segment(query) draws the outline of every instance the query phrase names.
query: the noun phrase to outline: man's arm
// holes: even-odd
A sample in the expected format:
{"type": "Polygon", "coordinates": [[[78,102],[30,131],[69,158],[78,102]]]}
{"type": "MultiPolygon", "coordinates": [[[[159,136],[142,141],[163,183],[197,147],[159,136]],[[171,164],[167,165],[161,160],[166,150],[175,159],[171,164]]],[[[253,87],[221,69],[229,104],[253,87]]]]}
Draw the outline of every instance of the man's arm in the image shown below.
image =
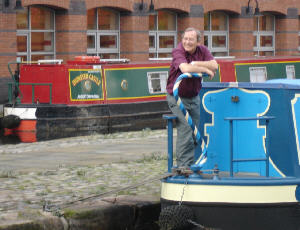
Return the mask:
{"type": "Polygon", "coordinates": [[[205,67],[211,70],[211,71],[216,72],[218,68],[218,65],[216,61],[215,60],[212,60],[208,61],[193,61],[192,64],[199,67],[205,67]]]}
{"type": "Polygon", "coordinates": [[[210,60],[212,61],[197,61],[192,63],[194,64],[182,63],[179,66],[179,67],[182,73],[192,72],[201,73],[206,73],[209,75],[211,80],[213,78],[218,67],[218,65],[216,61],[214,60],[210,60]]]}

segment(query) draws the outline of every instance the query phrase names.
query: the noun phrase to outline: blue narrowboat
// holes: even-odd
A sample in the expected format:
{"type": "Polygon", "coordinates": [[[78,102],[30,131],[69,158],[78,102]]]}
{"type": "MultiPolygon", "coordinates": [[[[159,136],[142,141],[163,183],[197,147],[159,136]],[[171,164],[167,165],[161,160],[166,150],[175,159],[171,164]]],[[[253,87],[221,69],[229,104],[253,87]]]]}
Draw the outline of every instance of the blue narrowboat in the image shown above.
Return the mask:
{"type": "Polygon", "coordinates": [[[162,209],[159,222],[162,229],[191,229],[195,227],[206,227],[220,229],[237,230],[300,229],[300,104],[300,80],[278,79],[260,83],[233,82],[225,83],[204,83],[200,94],[201,100],[201,123],[199,129],[202,141],[195,153],[195,162],[202,156],[205,148],[206,159],[205,163],[192,165],[190,169],[180,169],[173,165],[173,143],[172,122],[175,117],[171,115],[164,116],[168,122],[168,171],[172,175],[163,179],[161,185],[161,201],[162,209]]]}

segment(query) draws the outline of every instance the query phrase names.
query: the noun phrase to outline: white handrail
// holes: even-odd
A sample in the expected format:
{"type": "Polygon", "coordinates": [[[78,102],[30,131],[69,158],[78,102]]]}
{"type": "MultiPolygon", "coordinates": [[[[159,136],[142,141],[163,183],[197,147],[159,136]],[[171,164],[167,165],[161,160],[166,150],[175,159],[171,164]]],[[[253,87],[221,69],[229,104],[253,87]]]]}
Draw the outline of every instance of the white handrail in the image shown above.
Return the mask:
{"type": "Polygon", "coordinates": [[[53,63],[56,64],[54,63],[60,64],[64,61],[61,59],[53,59],[51,60],[38,60],[38,65],[46,63],[53,63]]]}
{"type": "Polygon", "coordinates": [[[125,59],[100,59],[100,62],[104,62],[115,63],[126,63],[130,62],[130,59],[123,58],[125,59]]]}

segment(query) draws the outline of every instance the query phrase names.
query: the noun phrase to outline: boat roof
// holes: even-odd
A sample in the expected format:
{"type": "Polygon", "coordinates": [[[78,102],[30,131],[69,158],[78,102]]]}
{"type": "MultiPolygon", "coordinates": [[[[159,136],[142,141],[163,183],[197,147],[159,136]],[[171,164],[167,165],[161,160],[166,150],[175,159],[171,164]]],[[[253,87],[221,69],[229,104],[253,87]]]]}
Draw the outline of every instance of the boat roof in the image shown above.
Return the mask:
{"type": "Polygon", "coordinates": [[[245,57],[237,58],[233,56],[228,56],[230,57],[222,57],[216,58],[218,62],[234,62],[232,63],[241,62],[245,63],[250,62],[250,63],[255,62],[280,62],[282,61],[287,62],[291,61],[292,62],[296,61],[300,61],[300,56],[261,56],[245,57]]]}
{"type": "Polygon", "coordinates": [[[205,88],[250,88],[271,89],[300,89],[300,79],[272,79],[274,80],[269,80],[265,82],[261,83],[241,82],[203,82],[202,85],[205,88]]]}

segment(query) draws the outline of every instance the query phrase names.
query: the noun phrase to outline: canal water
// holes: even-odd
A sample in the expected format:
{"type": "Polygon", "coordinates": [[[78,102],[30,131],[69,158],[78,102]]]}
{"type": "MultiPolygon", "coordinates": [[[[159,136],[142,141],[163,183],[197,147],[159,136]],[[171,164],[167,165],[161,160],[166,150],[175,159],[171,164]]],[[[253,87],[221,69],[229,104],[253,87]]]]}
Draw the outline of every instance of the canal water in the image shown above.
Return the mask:
{"type": "Polygon", "coordinates": [[[0,145],[11,144],[16,144],[21,143],[21,142],[18,136],[8,135],[9,136],[4,135],[4,129],[0,129],[0,145]]]}

